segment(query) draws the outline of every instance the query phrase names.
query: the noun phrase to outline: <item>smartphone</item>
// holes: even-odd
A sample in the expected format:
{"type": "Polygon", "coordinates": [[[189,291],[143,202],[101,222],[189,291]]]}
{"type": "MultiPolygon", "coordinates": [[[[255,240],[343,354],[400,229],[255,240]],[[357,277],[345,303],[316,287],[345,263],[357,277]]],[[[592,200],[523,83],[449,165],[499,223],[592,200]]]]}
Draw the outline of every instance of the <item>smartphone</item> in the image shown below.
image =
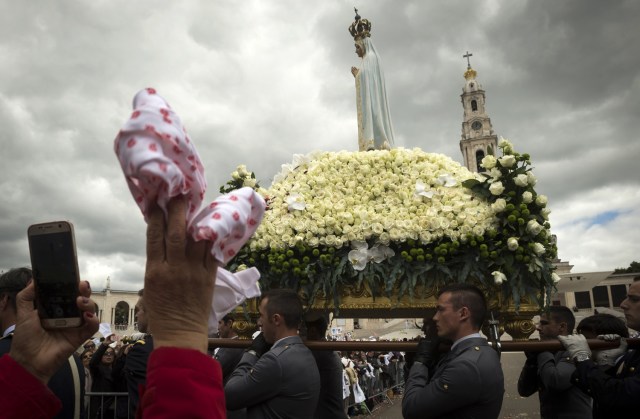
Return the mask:
{"type": "Polygon", "coordinates": [[[67,220],[31,225],[28,229],[28,238],[31,261],[36,293],[35,304],[43,327],[48,329],[77,327],[82,325],[83,321],[82,314],[78,308],[76,300],[79,294],[79,273],[73,227],[67,220]]]}

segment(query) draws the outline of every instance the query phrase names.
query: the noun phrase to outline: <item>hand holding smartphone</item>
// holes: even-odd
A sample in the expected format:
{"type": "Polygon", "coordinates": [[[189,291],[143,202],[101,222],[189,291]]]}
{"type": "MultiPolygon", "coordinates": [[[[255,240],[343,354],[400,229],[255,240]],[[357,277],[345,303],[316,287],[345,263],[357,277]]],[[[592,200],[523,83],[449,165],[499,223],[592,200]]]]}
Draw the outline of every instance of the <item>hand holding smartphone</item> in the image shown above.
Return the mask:
{"type": "Polygon", "coordinates": [[[28,229],[28,237],[32,268],[36,292],[35,304],[43,327],[48,329],[57,328],[78,327],[83,324],[83,318],[76,302],[79,286],[79,273],[73,227],[71,223],[64,221],[52,222],[32,225],[28,229]]]}

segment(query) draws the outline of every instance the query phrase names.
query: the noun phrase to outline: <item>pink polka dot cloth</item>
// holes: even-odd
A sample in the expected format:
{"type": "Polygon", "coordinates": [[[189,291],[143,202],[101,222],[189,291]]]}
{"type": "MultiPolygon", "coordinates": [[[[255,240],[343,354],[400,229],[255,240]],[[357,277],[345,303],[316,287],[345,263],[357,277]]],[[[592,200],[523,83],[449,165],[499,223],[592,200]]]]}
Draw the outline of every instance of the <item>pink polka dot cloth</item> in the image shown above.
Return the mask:
{"type": "MultiPolygon", "coordinates": [[[[150,87],[136,94],[133,101],[133,112],[118,134],[115,140],[115,152],[119,160],[131,192],[146,221],[150,207],[155,201],[167,215],[167,204],[172,197],[183,195],[187,197],[189,204],[186,215],[188,232],[195,241],[208,240],[213,243],[212,254],[220,263],[225,264],[234,257],[259,226],[266,207],[266,201],[251,188],[242,188],[220,197],[206,207],[200,208],[206,191],[206,183],[203,166],[193,143],[190,139],[179,118],[166,101],[150,87]]],[[[225,286],[225,291],[220,294],[229,296],[229,289],[236,293],[250,294],[242,297],[250,298],[260,295],[257,283],[259,272],[255,268],[239,276],[219,268],[216,287],[225,286]]],[[[227,312],[242,302],[245,298],[225,298],[228,304],[235,304],[230,308],[220,307],[216,297],[214,312],[227,312]]]]}

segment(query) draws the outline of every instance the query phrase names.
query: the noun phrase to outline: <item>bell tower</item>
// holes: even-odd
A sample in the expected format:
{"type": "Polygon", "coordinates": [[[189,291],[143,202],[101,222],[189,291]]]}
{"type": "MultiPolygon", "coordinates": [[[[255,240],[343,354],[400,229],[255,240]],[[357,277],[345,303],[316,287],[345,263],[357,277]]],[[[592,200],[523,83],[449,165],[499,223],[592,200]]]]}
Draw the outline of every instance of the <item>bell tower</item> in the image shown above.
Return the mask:
{"type": "Polygon", "coordinates": [[[463,155],[464,164],[471,172],[483,172],[485,169],[479,166],[483,158],[489,154],[495,154],[497,149],[497,137],[494,132],[490,119],[486,112],[485,105],[485,93],[481,86],[476,80],[477,72],[471,67],[469,58],[473,55],[468,52],[462,56],[467,59],[468,63],[467,69],[464,75],[466,81],[462,90],[461,99],[464,111],[463,115],[462,130],[460,144],[460,148],[463,155]]]}

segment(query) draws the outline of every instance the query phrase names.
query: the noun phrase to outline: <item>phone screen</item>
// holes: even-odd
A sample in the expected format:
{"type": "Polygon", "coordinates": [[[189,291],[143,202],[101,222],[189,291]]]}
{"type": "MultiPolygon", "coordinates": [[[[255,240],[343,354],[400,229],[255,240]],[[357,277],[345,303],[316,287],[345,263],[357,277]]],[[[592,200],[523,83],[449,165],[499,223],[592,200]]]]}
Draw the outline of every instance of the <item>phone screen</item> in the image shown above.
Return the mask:
{"type": "Polygon", "coordinates": [[[41,318],[55,319],[72,318],[80,317],[80,312],[76,303],[76,298],[78,294],[78,276],[74,242],[71,230],[61,232],[51,232],[44,234],[29,235],[29,242],[34,279],[36,283],[36,297],[37,307],[41,318]]]}

